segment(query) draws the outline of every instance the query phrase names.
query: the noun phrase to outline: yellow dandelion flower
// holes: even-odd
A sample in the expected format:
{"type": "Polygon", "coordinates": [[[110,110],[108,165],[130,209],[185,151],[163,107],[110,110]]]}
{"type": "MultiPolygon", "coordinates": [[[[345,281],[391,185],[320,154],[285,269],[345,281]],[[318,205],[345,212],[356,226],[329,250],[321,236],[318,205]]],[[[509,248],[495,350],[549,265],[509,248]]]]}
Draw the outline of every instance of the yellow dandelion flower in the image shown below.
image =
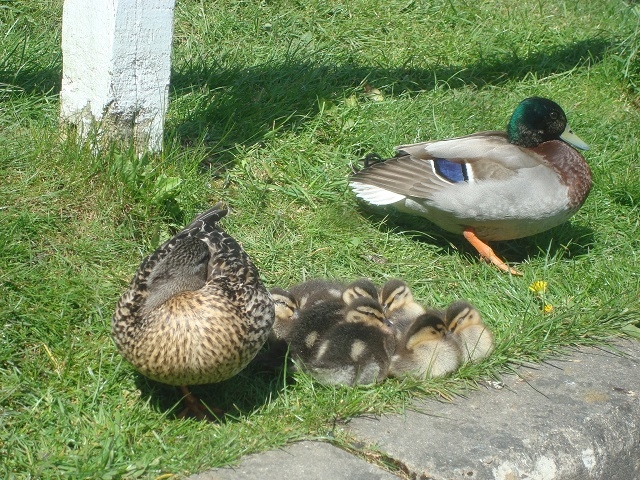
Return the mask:
{"type": "Polygon", "coordinates": [[[535,294],[540,295],[546,292],[547,287],[548,283],[546,281],[538,280],[529,285],[529,290],[535,294]]]}
{"type": "Polygon", "coordinates": [[[543,313],[545,314],[547,314],[551,313],[554,309],[553,305],[549,304],[545,304],[543,307],[543,313]]]}

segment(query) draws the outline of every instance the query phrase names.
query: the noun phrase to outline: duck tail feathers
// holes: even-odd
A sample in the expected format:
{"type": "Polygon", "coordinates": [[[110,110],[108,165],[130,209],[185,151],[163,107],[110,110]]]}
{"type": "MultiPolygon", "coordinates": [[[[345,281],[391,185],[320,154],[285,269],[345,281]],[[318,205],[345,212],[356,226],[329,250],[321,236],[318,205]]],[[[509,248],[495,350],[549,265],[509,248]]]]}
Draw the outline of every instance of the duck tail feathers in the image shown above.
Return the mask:
{"type": "Polygon", "coordinates": [[[198,222],[202,222],[207,225],[213,225],[219,221],[228,214],[229,210],[228,206],[224,202],[220,201],[212,207],[206,211],[200,214],[192,221],[190,225],[185,228],[186,231],[191,227],[196,225],[198,222]]]}
{"type": "Polygon", "coordinates": [[[380,187],[357,181],[354,180],[349,183],[349,185],[357,197],[373,205],[383,206],[384,205],[390,205],[406,199],[405,195],[395,193],[380,187]]]}

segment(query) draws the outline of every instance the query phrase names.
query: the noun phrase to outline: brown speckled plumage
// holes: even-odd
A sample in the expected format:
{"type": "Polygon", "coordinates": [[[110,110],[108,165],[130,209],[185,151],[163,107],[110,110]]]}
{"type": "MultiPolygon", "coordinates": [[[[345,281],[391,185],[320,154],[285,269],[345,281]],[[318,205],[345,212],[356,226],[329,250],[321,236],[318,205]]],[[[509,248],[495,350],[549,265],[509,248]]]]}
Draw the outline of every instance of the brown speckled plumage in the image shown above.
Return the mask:
{"type": "Polygon", "coordinates": [[[260,280],[258,271],[240,245],[216,224],[228,212],[224,204],[220,203],[200,215],[182,231],[166,242],[142,262],[131,283],[118,302],[112,321],[112,335],[119,352],[143,375],[163,383],[180,386],[221,382],[235,375],[247,365],[265,342],[274,320],[274,306],[270,296],[260,280]]]}

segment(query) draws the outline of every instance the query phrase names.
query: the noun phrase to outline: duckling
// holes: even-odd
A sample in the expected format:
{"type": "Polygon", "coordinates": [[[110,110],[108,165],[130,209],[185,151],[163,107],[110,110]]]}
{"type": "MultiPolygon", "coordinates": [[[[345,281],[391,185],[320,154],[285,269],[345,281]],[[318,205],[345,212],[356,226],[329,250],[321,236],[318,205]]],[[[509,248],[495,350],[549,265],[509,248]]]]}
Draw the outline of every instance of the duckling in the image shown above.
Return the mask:
{"type": "Polygon", "coordinates": [[[399,146],[396,157],[372,164],[352,176],[350,185],[357,197],[375,206],[392,205],[401,211],[423,217],[447,231],[463,234],[482,257],[504,271],[520,276],[518,271],[506,265],[485,242],[515,239],[540,233],[563,223],[577,212],[588,196],[592,183],[590,168],[581,154],[571,146],[584,150],[589,147],[568,128],[566,114],[557,103],[545,98],[531,97],[522,101],[512,114],[506,131],[487,131],[456,138],[399,146]]]}
{"type": "Polygon", "coordinates": [[[417,317],[400,341],[396,342],[396,349],[389,368],[389,375],[397,377],[407,375],[423,378],[429,378],[446,376],[459,368],[462,361],[462,354],[460,348],[447,332],[442,312],[431,310],[417,317]]]}
{"type": "Polygon", "coordinates": [[[346,385],[369,384],[381,381],[386,377],[391,357],[395,347],[395,339],[392,331],[388,325],[378,301],[368,297],[357,297],[345,308],[343,321],[336,324],[320,337],[317,343],[318,347],[309,358],[301,359],[302,368],[323,384],[336,385],[346,385]]]}
{"type": "Polygon", "coordinates": [[[269,335],[269,342],[288,342],[291,331],[299,315],[299,306],[296,299],[290,291],[277,287],[270,289],[270,294],[274,302],[275,310],[275,320],[269,335]]]}
{"type": "MultiPolygon", "coordinates": [[[[331,327],[343,320],[346,307],[358,298],[376,298],[378,293],[375,286],[369,279],[358,279],[345,287],[341,286],[338,297],[334,292],[340,284],[336,282],[320,281],[315,281],[314,287],[314,291],[310,293],[305,302],[304,307],[299,308],[299,316],[290,333],[290,350],[293,359],[308,359],[317,346],[317,340],[331,327]]],[[[291,287],[290,292],[294,294],[298,291],[291,287]]]]}
{"type": "Polygon", "coordinates": [[[299,309],[297,301],[289,291],[279,287],[274,287],[269,290],[270,295],[274,302],[275,312],[275,320],[266,343],[267,348],[259,352],[254,358],[252,363],[269,372],[277,370],[283,367],[289,347],[290,335],[293,328],[297,321],[299,314],[299,309]]]}
{"type": "Polygon", "coordinates": [[[269,334],[266,344],[268,348],[258,353],[252,362],[269,371],[276,370],[282,367],[288,351],[291,332],[299,317],[299,308],[296,300],[290,292],[284,289],[278,287],[270,288],[270,294],[274,302],[275,308],[275,320],[272,328],[269,334]]]}
{"type": "Polygon", "coordinates": [[[333,298],[322,301],[316,302],[300,310],[298,319],[292,327],[290,334],[290,340],[289,349],[292,359],[298,361],[304,361],[312,357],[313,352],[317,349],[319,339],[332,327],[341,321],[344,316],[344,310],[346,306],[342,298],[333,298]]]}
{"type": "Polygon", "coordinates": [[[184,414],[191,412],[201,419],[208,416],[201,403],[190,392],[187,386],[220,382],[237,374],[249,363],[265,342],[274,321],[274,303],[260,279],[258,271],[242,247],[217,224],[229,211],[221,202],[194,219],[186,228],[164,243],[142,261],[129,286],[118,302],[112,320],[112,337],[119,352],[142,374],[154,380],[181,387],[187,407],[184,414]]]}
{"type": "Polygon", "coordinates": [[[398,279],[389,279],[383,286],[380,292],[380,301],[386,316],[390,323],[392,323],[397,335],[403,336],[418,316],[426,312],[423,306],[416,302],[410,289],[405,281],[398,279]]]}
{"type": "Polygon", "coordinates": [[[494,342],[492,333],[482,320],[479,311],[472,305],[465,301],[458,301],[451,304],[447,309],[445,313],[445,323],[448,329],[453,333],[453,337],[459,345],[463,355],[463,361],[475,362],[488,357],[494,349],[494,342]]]}
{"type": "Polygon", "coordinates": [[[344,285],[340,282],[322,279],[313,279],[294,285],[288,288],[290,293],[297,302],[299,308],[301,309],[309,307],[315,303],[327,300],[332,300],[340,298],[344,289],[344,285]]]}
{"type": "Polygon", "coordinates": [[[271,288],[270,293],[275,303],[275,321],[269,337],[270,341],[290,340],[289,336],[294,324],[297,322],[301,308],[294,293],[299,295],[305,309],[316,303],[327,300],[335,300],[339,298],[339,293],[342,288],[342,300],[347,304],[360,296],[377,297],[377,290],[374,284],[368,279],[359,279],[344,287],[337,282],[322,280],[311,280],[293,287],[295,293],[278,287],[271,288]]]}
{"type": "Polygon", "coordinates": [[[345,304],[351,304],[356,299],[362,297],[367,297],[376,300],[378,299],[378,289],[372,281],[366,278],[361,278],[354,281],[345,287],[342,293],[342,298],[345,304]]]}

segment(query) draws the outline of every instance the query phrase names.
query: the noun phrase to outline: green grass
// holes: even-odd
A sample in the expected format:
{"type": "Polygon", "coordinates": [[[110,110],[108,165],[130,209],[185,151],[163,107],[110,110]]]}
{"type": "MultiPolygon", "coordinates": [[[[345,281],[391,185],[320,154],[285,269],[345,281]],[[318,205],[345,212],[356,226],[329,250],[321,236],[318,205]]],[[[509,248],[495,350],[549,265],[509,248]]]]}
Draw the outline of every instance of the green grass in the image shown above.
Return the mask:
{"type": "Polygon", "coordinates": [[[238,461],[241,456],[303,438],[321,438],[351,449],[343,423],[357,414],[398,411],[415,396],[452,396],[480,378],[493,377],[521,363],[536,362],[577,345],[601,344],[638,324],[640,316],[640,99],[638,59],[640,5],[613,0],[563,2],[363,1],[180,1],[176,8],[173,76],[164,154],[137,159],[130,150],[114,148],[95,155],[62,138],[56,124],[61,70],[60,36],[61,0],[17,0],[0,4],[0,400],[0,475],[4,478],[155,478],[166,473],[181,476],[238,461]],[[109,334],[111,312],[142,257],[205,208],[222,198],[233,208],[224,225],[255,259],[268,286],[285,285],[312,277],[406,279],[423,303],[441,307],[459,297],[477,304],[498,338],[496,354],[482,364],[465,367],[450,378],[424,382],[388,381],[370,388],[337,389],[320,386],[302,375],[289,378],[253,367],[225,383],[195,389],[205,400],[236,413],[219,425],[174,419],[172,407],[180,400],[177,391],[142,378],[117,355],[109,334]],[[393,145],[502,127],[518,101],[531,94],[551,97],[563,106],[574,129],[593,148],[585,155],[594,173],[594,188],[583,208],[569,223],[535,237],[493,245],[499,254],[520,265],[524,278],[509,277],[480,262],[463,239],[395,215],[383,217],[360,207],[346,187],[350,166],[369,151],[393,154],[393,145]],[[535,298],[527,287],[536,279],[549,283],[544,299],[535,298]],[[540,312],[543,302],[554,306],[550,315],[540,312]]]}

